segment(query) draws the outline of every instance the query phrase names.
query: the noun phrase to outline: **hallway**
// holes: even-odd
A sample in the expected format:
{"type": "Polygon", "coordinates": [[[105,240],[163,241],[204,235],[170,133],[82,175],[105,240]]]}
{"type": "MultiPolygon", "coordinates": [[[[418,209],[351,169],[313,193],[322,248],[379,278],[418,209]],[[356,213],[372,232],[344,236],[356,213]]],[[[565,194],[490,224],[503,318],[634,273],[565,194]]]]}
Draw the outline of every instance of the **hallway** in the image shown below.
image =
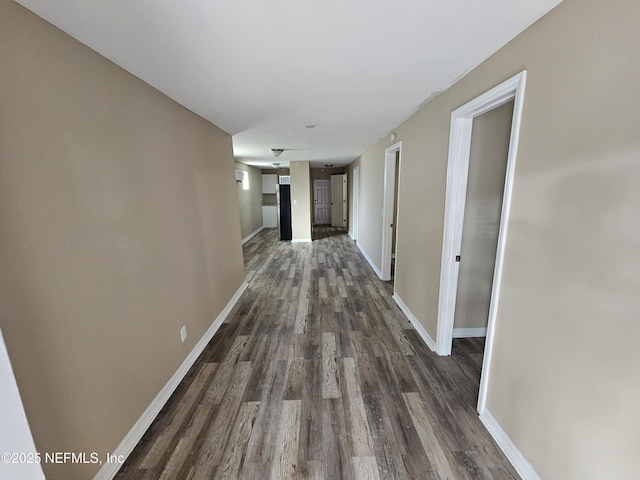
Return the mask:
{"type": "Polygon", "coordinates": [[[478,339],[454,341],[454,356],[438,357],[428,349],[392,299],[392,284],[379,281],[347,234],[326,237],[312,243],[279,242],[270,231],[263,231],[244,246],[245,265],[249,286],[233,310],[115,478],[125,480],[226,478],[231,479],[518,479],[517,475],[481,424],[475,411],[483,345],[478,339]]]}

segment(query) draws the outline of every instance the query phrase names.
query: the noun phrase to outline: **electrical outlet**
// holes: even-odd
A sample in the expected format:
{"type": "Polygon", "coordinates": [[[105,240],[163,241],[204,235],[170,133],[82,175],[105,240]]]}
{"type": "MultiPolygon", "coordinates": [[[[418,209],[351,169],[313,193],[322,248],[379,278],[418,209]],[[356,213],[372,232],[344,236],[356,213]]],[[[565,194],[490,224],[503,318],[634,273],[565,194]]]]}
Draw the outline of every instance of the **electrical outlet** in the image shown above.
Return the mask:
{"type": "Polygon", "coordinates": [[[185,341],[187,337],[187,333],[186,326],[182,326],[181,330],[180,328],[180,333],[181,341],[183,342],[185,341]]]}

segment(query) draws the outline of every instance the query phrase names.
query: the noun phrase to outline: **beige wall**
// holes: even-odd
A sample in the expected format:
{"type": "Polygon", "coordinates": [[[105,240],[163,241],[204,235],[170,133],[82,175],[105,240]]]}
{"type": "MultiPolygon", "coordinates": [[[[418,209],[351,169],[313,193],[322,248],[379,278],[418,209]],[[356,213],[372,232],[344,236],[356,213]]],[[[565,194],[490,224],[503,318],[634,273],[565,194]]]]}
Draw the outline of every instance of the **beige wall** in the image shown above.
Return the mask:
{"type": "MultiPolygon", "coordinates": [[[[592,0],[567,0],[395,130],[403,142],[396,291],[434,339],[436,330],[448,142],[451,111],[522,70],[528,70],[519,152],[517,158],[487,408],[543,479],[640,479],[640,432],[640,355],[636,344],[640,333],[640,269],[640,224],[637,220],[640,197],[640,65],[638,59],[640,4],[634,0],[603,2],[592,0]]],[[[375,261],[379,256],[380,220],[384,148],[391,142],[383,141],[361,156],[360,240],[375,261]]]]}
{"type": "Polygon", "coordinates": [[[346,170],[345,167],[335,167],[331,168],[310,168],[311,184],[315,180],[331,180],[331,175],[344,174],[346,170]]]}
{"type": "MultiPolygon", "coordinates": [[[[244,279],[231,138],[216,127],[182,107],[13,2],[0,0],[0,302],[0,322],[38,450],[42,452],[112,452],[240,287],[244,279]],[[187,326],[188,339],[181,344],[179,328],[187,326]]],[[[98,470],[97,465],[43,464],[48,479],[88,479],[98,470]]]]}
{"type": "Polygon", "coordinates": [[[236,182],[236,189],[240,219],[241,233],[241,238],[244,239],[262,227],[263,223],[262,214],[262,205],[263,201],[262,186],[262,170],[239,162],[235,162],[235,169],[248,172],[249,178],[249,189],[245,191],[243,182],[236,182]]]}
{"type": "Polygon", "coordinates": [[[311,215],[312,209],[310,179],[310,167],[308,161],[291,161],[290,165],[291,187],[292,241],[311,241],[311,215]]]}
{"type": "MultiPolygon", "coordinates": [[[[380,143],[366,152],[357,160],[350,165],[348,175],[353,179],[353,168],[359,164],[359,191],[358,224],[358,243],[360,247],[369,257],[379,271],[381,271],[382,223],[384,167],[385,150],[389,145],[380,143]]],[[[349,218],[353,219],[353,212],[349,211],[349,218]]],[[[349,198],[349,205],[353,205],[353,199],[349,198]]],[[[350,188],[354,185],[350,182],[350,188]]],[[[351,198],[352,192],[348,194],[351,198]]]]}

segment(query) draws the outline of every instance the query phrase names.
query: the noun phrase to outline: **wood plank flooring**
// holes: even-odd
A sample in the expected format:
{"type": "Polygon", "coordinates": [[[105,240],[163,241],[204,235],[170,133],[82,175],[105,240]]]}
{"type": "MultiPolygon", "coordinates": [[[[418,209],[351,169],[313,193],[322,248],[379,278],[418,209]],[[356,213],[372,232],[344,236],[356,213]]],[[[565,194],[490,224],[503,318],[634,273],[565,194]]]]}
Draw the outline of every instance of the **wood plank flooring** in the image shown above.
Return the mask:
{"type": "Polygon", "coordinates": [[[350,238],[341,232],[324,226],[314,230],[314,243],[279,242],[274,230],[264,230],[244,246],[248,289],[116,476],[120,480],[183,479],[324,479],[331,480],[444,479],[515,479],[519,478],[480,422],[475,411],[483,347],[482,339],[455,340],[452,357],[439,357],[430,352],[392,299],[392,284],[379,281],[350,238]]]}

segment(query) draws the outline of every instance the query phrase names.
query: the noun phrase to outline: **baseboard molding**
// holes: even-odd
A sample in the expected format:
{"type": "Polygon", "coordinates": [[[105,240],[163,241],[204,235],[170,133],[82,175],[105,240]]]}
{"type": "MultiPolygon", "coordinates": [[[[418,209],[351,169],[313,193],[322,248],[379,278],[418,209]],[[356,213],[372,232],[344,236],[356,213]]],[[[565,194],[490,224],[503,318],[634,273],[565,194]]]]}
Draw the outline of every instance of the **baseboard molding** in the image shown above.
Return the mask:
{"type": "Polygon", "coordinates": [[[382,273],[377,267],[373,261],[363,249],[361,244],[357,242],[357,245],[359,249],[362,254],[374,271],[379,278],[382,279],[382,273]]]}
{"type": "Polygon", "coordinates": [[[242,240],[242,245],[243,245],[250,240],[259,233],[266,227],[263,226],[258,229],[250,234],[242,240]]]}
{"type": "MultiPolygon", "coordinates": [[[[231,311],[234,306],[248,286],[247,281],[243,283],[219,315],[170,379],[160,391],[138,420],[111,455],[126,459],[129,456],[144,434],[177,387],[231,311]]],[[[122,465],[122,463],[105,463],[92,480],[112,480],[122,465]]]]}
{"type": "Polygon", "coordinates": [[[487,333],[487,327],[481,327],[479,328],[453,328],[453,338],[467,338],[486,337],[487,333]]]}
{"type": "Polygon", "coordinates": [[[407,317],[425,343],[430,349],[430,350],[435,351],[436,347],[436,343],[435,342],[421,324],[415,316],[402,300],[397,293],[394,292],[393,297],[392,297],[402,311],[407,317]]]}
{"type": "Polygon", "coordinates": [[[499,424],[490,412],[485,408],[479,417],[491,435],[523,480],[541,480],[541,478],[499,424]]]}
{"type": "Polygon", "coordinates": [[[294,243],[308,243],[312,242],[312,239],[310,238],[302,238],[298,239],[292,239],[291,242],[294,243]]]}

